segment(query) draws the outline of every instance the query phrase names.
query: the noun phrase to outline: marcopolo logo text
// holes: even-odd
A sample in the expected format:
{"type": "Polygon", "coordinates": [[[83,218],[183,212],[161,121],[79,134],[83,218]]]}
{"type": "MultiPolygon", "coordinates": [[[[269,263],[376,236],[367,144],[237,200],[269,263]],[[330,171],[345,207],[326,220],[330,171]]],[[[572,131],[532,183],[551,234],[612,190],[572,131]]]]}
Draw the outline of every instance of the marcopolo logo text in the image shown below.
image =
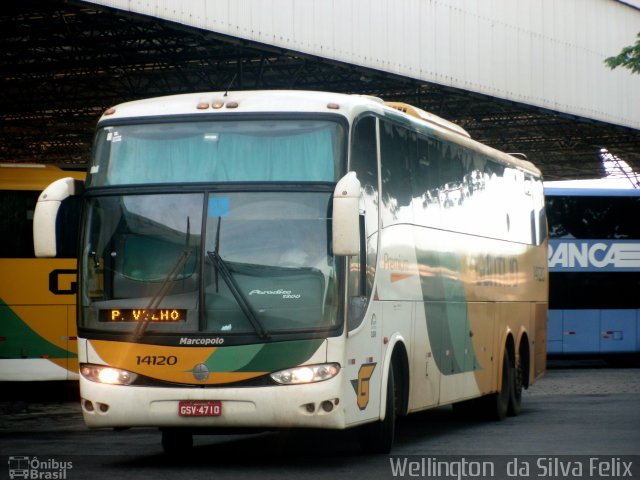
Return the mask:
{"type": "Polygon", "coordinates": [[[179,341],[179,345],[188,345],[205,346],[209,346],[222,345],[224,342],[224,338],[220,337],[201,337],[203,338],[195,337],[181,337],[179,341]]]}

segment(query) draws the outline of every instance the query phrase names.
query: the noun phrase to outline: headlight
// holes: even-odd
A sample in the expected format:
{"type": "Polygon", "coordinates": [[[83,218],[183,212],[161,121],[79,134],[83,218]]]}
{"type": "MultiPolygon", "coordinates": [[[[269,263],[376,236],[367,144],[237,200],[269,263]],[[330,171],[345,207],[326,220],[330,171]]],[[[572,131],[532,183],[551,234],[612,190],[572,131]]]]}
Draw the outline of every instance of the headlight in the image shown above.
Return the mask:
{"type": "Polygon", "coordinates": [[[340,365],[336,363],[328,363],[330,364],[325,364],[305,366],[288,369],[275,372],[270,375],[273,380],[281,384],[301,384],[318,382],[330,379],[337,375],[340,370],[340,365]]]}
{"type": "Polygon", "coordinates": [[[80,371],[83,377],[93,382],[117,385],[129,385],[135,381],[138,375],[132,372],[111,367],[106,366],[92,365],[85,364],[81,366],[80,371]]]}

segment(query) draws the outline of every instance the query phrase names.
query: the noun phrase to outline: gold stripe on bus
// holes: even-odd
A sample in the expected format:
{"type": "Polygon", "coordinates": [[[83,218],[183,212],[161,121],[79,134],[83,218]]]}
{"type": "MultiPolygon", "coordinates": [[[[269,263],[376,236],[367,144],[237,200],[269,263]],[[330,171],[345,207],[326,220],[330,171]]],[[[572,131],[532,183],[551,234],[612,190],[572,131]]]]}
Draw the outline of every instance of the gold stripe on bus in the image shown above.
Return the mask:
{"type": "Polygon", "coordinates": [[[1,258],[0,263],[0,269],[3,273],[0,277],[0,297],[7,305],[76,305],[76,284],[77,280],[75,259],[65,259],[49,258],[37,259],[1,258]]]}
{"type": "Polygon", "coordinates": [[[45,359],[56,365],[60,367],[68,370],[69,372],[78,373],[79,369],[79,366],[77,358],[62,359],[60,358],[47,358],[45,359]]]}
{"type": "Polygon", "coordinates": [[[155,379],[172,382],[192,384],[206,384],[229,383],[240,381],[263,375],[265,372],[210,372],[207,377],[199,380],[193,375],[193,370],[196,365],[204,364],[216,350],[216,347],[177,347],[119,342],[92,340],[89,343],[101,360],[111,366],[123,369],[155,379]]]}

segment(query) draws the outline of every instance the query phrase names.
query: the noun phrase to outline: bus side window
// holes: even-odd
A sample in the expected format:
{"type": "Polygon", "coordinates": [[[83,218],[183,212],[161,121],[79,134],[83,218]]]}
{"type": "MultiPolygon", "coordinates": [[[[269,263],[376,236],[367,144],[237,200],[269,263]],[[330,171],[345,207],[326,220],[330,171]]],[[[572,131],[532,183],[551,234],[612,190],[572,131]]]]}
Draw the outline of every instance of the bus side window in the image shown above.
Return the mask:
{"type": "Polygon", "coordinates": [[[62,258],[76,258],[79,238],[79,232],[81,205],[81,196],[71,196],[62,201],[56,221],[57,257],[62,258]]]}
{"type": "Polygon", "coordinates": [[[415,133],[405,128],[386,121],[381,121],[380,130],[382,205],[382,223],[385,227],[390,224],[397,223],[413,223],[412,209],[403,207],[410,207],[412,200],[412,170],[417,162],[417,137],[415,133]]]}
{"type": "Polygon", "coordinates": [[[38,191],[17,191],[7,190],[0,192],[0,228],[3,234],[0,238],[0,257],[5,258],[33,258],[34,254],[33,239],[33,227],[32,222],[35,206],[39,193],[38,191]]]}

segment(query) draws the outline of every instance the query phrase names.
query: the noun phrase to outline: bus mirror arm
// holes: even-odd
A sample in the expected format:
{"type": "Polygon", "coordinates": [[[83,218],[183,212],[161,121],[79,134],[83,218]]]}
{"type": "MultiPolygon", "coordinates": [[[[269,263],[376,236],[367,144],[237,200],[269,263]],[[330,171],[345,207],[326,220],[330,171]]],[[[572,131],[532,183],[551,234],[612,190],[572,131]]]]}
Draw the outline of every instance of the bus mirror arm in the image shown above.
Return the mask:
{"type": "Polygon", "coordinates": [[[58,214],[63,201],[69,197],[81,195],[84,189],[83,182],[70,177],[66,177],[55,181],[45,188],[39,197],[35,208],[33,222],[34,250],[35,256],[40,258],[51,257],[56,257],[58,250],[56,229],[58,214]]]}
{"type": "Polygon", "coordinates": [[[360,182],[357,177],[355,172],[349,172],[339,180],[335,188],[333,198],[332,246],[334,255],[341,256],[358,255],[361,249],[360,214],[359,206],[360,192],[360,182]]]}

